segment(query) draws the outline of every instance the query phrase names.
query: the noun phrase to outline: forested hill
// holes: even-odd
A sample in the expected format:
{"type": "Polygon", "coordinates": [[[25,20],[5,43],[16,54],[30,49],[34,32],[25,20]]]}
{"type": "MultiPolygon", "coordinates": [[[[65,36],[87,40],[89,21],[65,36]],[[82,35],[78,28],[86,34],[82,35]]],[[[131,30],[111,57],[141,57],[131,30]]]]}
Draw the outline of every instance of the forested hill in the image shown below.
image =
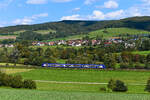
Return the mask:
{"type": "Polygon", "coordinates": [[[22,31],[22,30],[26,31],[28,30],[32,31],[45,30],[52,30],[56,32],[57,33],[64,33],[68,35],[70,34],[71,35],[87,33],[93,31],[100,29],[107,28],[112,28],[125,27],[139,29],[146,30],[150,31],[150,18],[149,16],[146,16],[142,17],[136,17],[128,18],[119,20],[115,20],[99,21],[81,21],[67,20],[56,22],[52,22],[40,24],[30,25],[22,25],[12,26],[1,28],[0,29],[0,34],[8,33],[12,33],[18,31],[22,31]]]}

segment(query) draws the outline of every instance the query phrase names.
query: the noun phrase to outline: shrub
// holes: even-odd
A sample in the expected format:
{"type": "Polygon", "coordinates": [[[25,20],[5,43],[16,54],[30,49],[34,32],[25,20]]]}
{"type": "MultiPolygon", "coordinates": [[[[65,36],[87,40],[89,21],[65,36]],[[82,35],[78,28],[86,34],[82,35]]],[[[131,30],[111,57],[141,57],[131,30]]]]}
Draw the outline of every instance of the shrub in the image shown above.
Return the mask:
{"type": "Polygon", "coordinates": [[[107,88],[112,90],[115,86],[115,80],[111,79],[108,83],[107,87],[109,87],[107,88]]]}
{"type": "Polygon", "coordinates": [[[13,76],[11,81],[11,85],[9,85],[13,88],[22,88],[23,86],[23,84],[22,77],[19,75],[15,76],[13,76]]]}
{"type": "Polygon", "coordinates": [[[36,89],[36,83],[34,81],[30,80],[24,80],[24,88],[32,89],[36,89]]]}
{"type": "Polygon", "coordinates": [[[124,84],[125,83],[119,80],[115,80],[111,79],[108,83],[107,87],[113,91],[120,92],[126,92],[128,89],[126,85],[124,84]]]}
{"type": "Polygon", "coordinates": [[[105,93],[106,89],[105,87],[101,87],[100,90],[100,91],[104,91],[105,93]]]}
{"type": "Polygon", "coordinates": [[[121,92],[126,92],[128,90],[126,85],[124,84],[125,83],[119,80],[116,80],[115,85],[115,87],[113,87],[112,91],[121,92]]]}
{"type": "Polygon", "coordinates": [[[34,81],[30,80],[25,80],[23,81],[22,77],[19,75],[16,76],[8,75],[4,73],[0,72],[0,86],[8,86],[14,88],[25,88],[32,89],[36,89],[36,83],[34,81]]]}
{"type": "Polygon", "coordinates": [[[150,77],[147,82],[147,84],[145,90],[146,91],[150,92],[150,77]]]}

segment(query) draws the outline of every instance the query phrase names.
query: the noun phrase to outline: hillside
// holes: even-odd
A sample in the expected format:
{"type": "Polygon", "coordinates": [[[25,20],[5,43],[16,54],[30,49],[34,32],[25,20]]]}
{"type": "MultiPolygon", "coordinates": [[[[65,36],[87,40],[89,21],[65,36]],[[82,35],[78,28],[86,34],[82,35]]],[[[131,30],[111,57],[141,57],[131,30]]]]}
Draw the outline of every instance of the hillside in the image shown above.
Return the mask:
{"type": "Polygon", "coordinates": [[[103,29],[94,31],[89,33],[88,36],[92,38],[95,38],[97,36],[103,36],[105,38],[113,37],[117,37],[120,36],[125,37],[129,35],[139,35],[146,34],[150,34],[150,32],[148,31],[135,29],[127,28],[106,28],[108,29],[103,29]]]}
{"type": "Polygon", "coordinates": [[[125,37],[128,35],[136,35],[149,34],[150,36],[150,32],[148,31],[135,29],[127,28],[105,28],[107,29],[102,29],[90,32],[87,34],[83,34],[70,36],[59,38],[55,38],[47,41],[51,41],[64,40],[70,40],[81,39],[86,36],[89,36],[90,38],[94,38],[94,39],[98,36],[102,36],[104,38],[116,37],[120,36],[125,37]]]}
{"type": "MultiPolygon", "coordinates": [[[[21,33],[19,32],[32,31],[38,33],[44,34],[48,34],[50,32],[54,33],[57,37],[63,37],[75,35],[84,35],[94,31],[106,28],[120,28],[122,27],[136,29],[141,30],[145,30],[150,31],[150,17],[146,16],[142,17],[135,17],[129,18],[118,20],[100,21],[81,21],[67,20],[56,22],[52,22],[40,24],[30,25],[22,25],[12,26],[0,28],[0,35],[7,34],[16,34],[14,35],[21,33]]],[[[116,31],[115,33],[117,34],[116,31]]],[[[126,29],[125,31],[127,31],[126,29]]]]}

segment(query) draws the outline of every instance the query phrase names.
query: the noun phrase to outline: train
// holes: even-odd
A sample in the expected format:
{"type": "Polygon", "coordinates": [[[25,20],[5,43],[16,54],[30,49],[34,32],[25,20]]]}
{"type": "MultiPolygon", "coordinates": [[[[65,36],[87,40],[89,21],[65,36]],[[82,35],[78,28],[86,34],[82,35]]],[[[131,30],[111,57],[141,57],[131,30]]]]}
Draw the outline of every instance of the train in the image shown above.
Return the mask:
{"type": "Polygon", "coordinates": [[[96,69],[106,69],[106,66],[103,64],[64,64],[50,63],[44,63],[43,62],[42,67],[47,67],[60,68],[83,68],[96,69]]]}

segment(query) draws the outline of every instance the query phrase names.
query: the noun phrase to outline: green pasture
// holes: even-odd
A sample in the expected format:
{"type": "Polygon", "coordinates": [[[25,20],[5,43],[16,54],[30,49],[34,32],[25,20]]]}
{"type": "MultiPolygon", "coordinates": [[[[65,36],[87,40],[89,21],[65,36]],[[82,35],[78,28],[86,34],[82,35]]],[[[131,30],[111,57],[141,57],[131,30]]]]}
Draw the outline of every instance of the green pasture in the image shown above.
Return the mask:
{"type": "Polygon", "coordinates": [[[49,34],[51,32],[56,32],[56,31],[49,29],[47,30],[41,30],[35,31],[36,33],[43,34],[49,34]]]}
{"type": "MultiPolygon", "coordinates": [[[[91,32],[87,34],[90,38],[96,38],[96,36],[103,36],[103,38],[104,38],[119,37],[117,36],[122,35],[123,37],[127,37],[123,35],[127,35],[125,34],[133,35],[146,34],[150,34],[150,32],[149,31],[141,30],[134,29],[128,28],[108,28],[106,29],[102,29],[91,32]],[[103,31],[108,31],[106,33],[103,31]]],[[[81,35],[77,35],[69,36],[62,38],[57,38],[49,40],[47,41],[51,41],[64,40],[70,40],[81,39],[87,35],[82,34],[81,35]]]]}
{"type": "Polygon", "coordinates": [[[67,92],[51,91],[46,91],[32,90],[28,90],[6,89],[0,89],[0,100],[149,100],[150,96],[149,94],[132,94],[116,93],[98,93],[82,92],[67,92]]]}
{"type": "MultiPolygon", "coordinates": [[[[34,69],[16,68],[1,68],[1,71],[7,73],[7,74],[22,75],[23,77],[23,79],[31,79],[36,80],[37,86],[37,90],[46,91],[52,91],[71,92],[89,92],[104,93],[105,91],[100,91],[100,88],[104,87],[106,88],[108,82],[111,78],[116,79],[123,80],[128,87],[128,92],[126,93],[148,93],[144,91],[145,85],[147,81],[147,80],[150,76],[150,71],[142,70],[122,70],[118,71],[102,70],[86,69],[82,70],[84,69],[47,69],[48,68],[34,69]],[[90,84],[92,83],[105,83],[103,84],[90,84]]],[[[105,92],[107,93],[111,93],[107,91],[105,92]]]]}
{"type": "Polygon", "coordinates": [[[0,68],[0,71],[7,74],[13,74],[15,73],[26,72],[34,69],[30,69],[20,68],[0,68]]]}
{"type": "MultiPolygon", "coordinates": [[[[38,90],[49,91],[57,91],[72,92],[94,92],[103,93],[107,93],[112,92],[107,89],[107,91],[101,91],[100,88],[105,88],[103,87],[107,88],[107,85],[93,84],[77,84],[73,83],[75,84],[71,83],[55,83],[41,82],[37,82],[37,85],[38,89],[37,87],[38,90]]],[[[148,92],[144,91],[145,87],[144,85],[126,85],[128,86],[128,90],[127,93],[145,93],[145,94],[148,92]]]]}
{"type": "Polygon", "coordinates": [[[109,28],[105,29],[99,30],[92,32],[89,33],[89,37],[103,36],[105,38],[116,37],[120,35],[120,34],[123,35],[127,34],[131,35],[144,34],[150,34],[150,32],[149,31],[141,30],[126,28],[109,28]],[[106,33],[103,31],[108,31],[106,33]]]}
{"type": "Polygon", "coordinates": [[[131,53],[135,54],[146,55],[150,54],[150,51],[135,51],[131,53]]]}
{"type": "Polygon", "coordinates": [[[42,80],[52,81],[67,82],[96,82],[103,83],[108,82],[111,78],[115,79],[119,79],[123,81],[128,84],[145,84],[147,80],[150,76],[150,71],[137,71],[131,70],[125,71],[121,70],[115,71],[101,70],[87,69],[48,69],[44,68],[46,69],[36,69],[26,72],[18,73],[21,74],[25,79],[42,80]]]}

